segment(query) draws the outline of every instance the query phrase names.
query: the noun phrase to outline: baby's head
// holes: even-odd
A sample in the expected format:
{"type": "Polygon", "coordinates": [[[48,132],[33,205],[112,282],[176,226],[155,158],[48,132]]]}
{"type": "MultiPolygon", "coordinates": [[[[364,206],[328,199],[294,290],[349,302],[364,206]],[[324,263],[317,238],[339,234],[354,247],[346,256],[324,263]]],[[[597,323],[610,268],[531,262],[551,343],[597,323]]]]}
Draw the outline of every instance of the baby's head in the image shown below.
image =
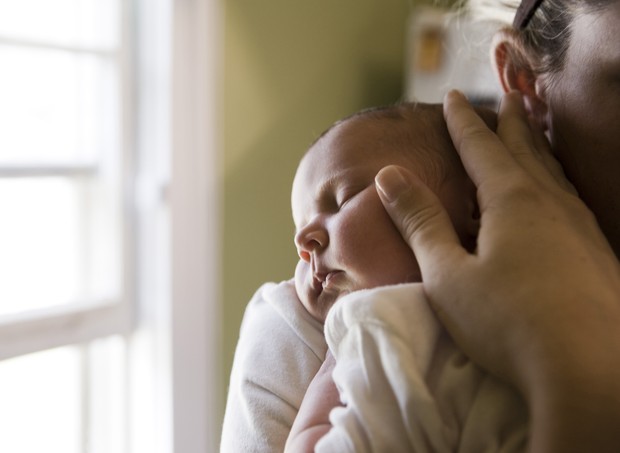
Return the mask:
{"type": "Polygon", "coordinates": [[[293,219],[296,227],[295,242],[300,258],[295,274],[295,282],[298,295],[309,313],[323,322],[328,311],[338,298],[352,291],[392,284],[421,281],[421,274],[413,253],[387,214],[376,191],[374,179],[381,168],[391,164],[399,165],[413,172],[435,192],[446,208],[464,246],[473,251],[479,226],[475,187],[467,176],[453,146],[444,121],[441,105],[404,103],[400,105],[363,111],[337,123],[325,132],[310,148],[301,161],[293,183],[292,196],[293,219]]]}

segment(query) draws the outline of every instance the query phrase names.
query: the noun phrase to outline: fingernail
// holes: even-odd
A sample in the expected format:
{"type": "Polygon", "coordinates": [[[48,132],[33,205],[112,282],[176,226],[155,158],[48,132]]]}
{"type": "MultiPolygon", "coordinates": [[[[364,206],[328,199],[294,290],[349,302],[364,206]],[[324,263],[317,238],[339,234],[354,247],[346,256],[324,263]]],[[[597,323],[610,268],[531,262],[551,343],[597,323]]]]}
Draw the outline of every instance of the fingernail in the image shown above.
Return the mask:
{"type": "Polygon", "coordinates": [[[444,96],[444,103],[446,103],[447,102],[449,98],[457,97],[462,99],[466,99],[466,97],[463,92],[457,89],[450,89],[444,96]]]}
{"type": "Polygon", "coordinates": [[[517,90],[511,90],[503,96],[500,102],[500,106],[506,99],[511,98],[515,101],[516,101],[522,105],[523,105],[524,101],[523,96],[521,92],[517,90]]]}
{"type": "Polygon", "coordinates": [[[389,202],[395,201],[401,193],[410,188],[411,184],[404,174],[395,166],[387,166],[380,170],[380,172],[376,175],[375,180],[377,187],[389,202]]]}

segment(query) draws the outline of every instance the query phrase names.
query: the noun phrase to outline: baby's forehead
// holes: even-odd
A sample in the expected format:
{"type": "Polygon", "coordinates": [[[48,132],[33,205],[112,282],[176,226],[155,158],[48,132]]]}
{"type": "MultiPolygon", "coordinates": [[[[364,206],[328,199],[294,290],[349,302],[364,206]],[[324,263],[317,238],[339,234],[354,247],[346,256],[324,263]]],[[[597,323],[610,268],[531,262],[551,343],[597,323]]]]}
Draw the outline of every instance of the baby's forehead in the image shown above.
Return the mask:
{"type": "Polygon", "coordinates": [[[386,115],[384,111],[379,114],[353,116],[336,124],[321,136],[310,148],[306,154],[328,158],[345,153],[359,159],[372,158],[379,156],[408,157],[418,160],[420,157],[429,158],[428,154],[431,149],[433,154],[456,154],[450,139],[442,117],[425,111],[412,111],[405,115],[386,115]]]}
{"type": "Polygon", "coordinates": [[[302,160],[301,165],[326,168],[347,166],[366,161],[373,161],[379,157],[387,157],[393,155],[404,155],[396,138],[396,130],[393,125],[387,127],[379,121],[355,118],[335,125],[309,148],[302,160]]]}
{"type": "MultiPolygon", "coordinates": [[[[327,153],[348,150],[361,153],[372,151],[390,150],[396,143],[403,142],[405,134],[419,128],[415,125],[409,125],[404,121],[399,121],[383,118],[358,116],[346,119],[335,124],[318,139],[309,149],[307,153],[327,153]]],[[[417,138],[422,139],[422,135],[417,138]]]]}

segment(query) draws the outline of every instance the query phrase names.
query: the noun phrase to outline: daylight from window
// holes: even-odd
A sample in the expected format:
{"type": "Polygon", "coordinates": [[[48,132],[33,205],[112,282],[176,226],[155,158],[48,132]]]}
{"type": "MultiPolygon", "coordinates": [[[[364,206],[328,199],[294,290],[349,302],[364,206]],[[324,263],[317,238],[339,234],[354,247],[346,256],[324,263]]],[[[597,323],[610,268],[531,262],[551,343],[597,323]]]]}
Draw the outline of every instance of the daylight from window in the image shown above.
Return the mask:
{"type": "MultiPolygon", "coordinates": [[[[64,307],[121,303],[124,296],[124,181],[128,149],[123,146],[123,87],[125,82],[123,16],[121,0],[0,0],[0,125],[0,207],[3,213],[0,228],[0,335],[33,328],[22,320],[34,315],[41,324],[64,307]]],[[[62,347],[53,347],[0,361],[0,452],[22,453],[49,451],[68,453],[124,452],[123,359],[125,353],[122,338],[115,336],[62,347]]],[[[40,341],[54,345],[57,340],[51,333],[40,341]]]]}

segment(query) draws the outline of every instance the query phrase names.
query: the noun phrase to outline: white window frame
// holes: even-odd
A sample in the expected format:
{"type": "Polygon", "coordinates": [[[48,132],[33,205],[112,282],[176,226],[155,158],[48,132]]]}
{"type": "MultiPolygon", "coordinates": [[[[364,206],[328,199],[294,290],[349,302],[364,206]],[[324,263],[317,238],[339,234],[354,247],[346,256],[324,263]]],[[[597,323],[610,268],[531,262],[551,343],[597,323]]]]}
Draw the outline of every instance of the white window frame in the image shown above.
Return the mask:
{"type": "Polygon", "coordinates": [[[20,314],[3,316],[0,320],[0,360],[2,360],[43,350],[73,344],[85,343],[98,338],[118,334],[125,334],[130,330],[131,320],[131,308],[128,303],[109,303],[103,302],[59,307],[20,314]]]}
{"type": "MultiPolygon", "coordinates": [[[[121,301],[95,301],[1,317],[0,322],[0,360],[64,345],[78,345],[113,334],[122,334],[128,342],[128,405],[134,407],[128,415],[129,429],[127,451],[138,453],[148,444],[152,453],[204,453],[219,450],[220,410],[223,399],[219,380],[220,350],[220,224],[220,168],[216,151],[219,146],[219,94],[221,59],[221,12],[219,0],[123,0],[122,4],[124,41],[128,32],[131,8],[164,10],[160,25],[170,20],[162,48],[151,50],[165,54],[155,62],[140,62],[143,71],[150,63],[160,66],[167,56],[170,74],[158,82],[167,91],[158,102],[168,109],[161,117],[153,118],[141,127],[163,126],[161,133],[156,134],[169,154],[171,172],[150,172],[130,181],[133,162],[124,162],[130,173],[124,175],[128,197],[124,213],[143,212],[166,211],[161,225],[145,225],[130,215],[126,217],[123,232],[125,266],[121,301]],[[155,268],[137,271],[144,258],[140,251],[139,235],[154,228],[169,234],[170,262],[150,263],[155,268]],[[151,379],[150,389],[161,398],[145,409],[131,392],[142,385],[144,375],[151,379]],[[147,300],[150,276],[164,271],[168,278],[154,300],[147,300]],[[148,364],[133,364],[133,357],[143,357],[146,350],[150,355],[148,364]],[[144,432],[138,432],[145,416],[150,417],[144,432]],[[168,48],[165,40],[171,38],[173,44],[168,48]]],[[[123,112],[125,124],[131,124],[137,110],[147,108],[139,98],[140,75],[130,73],[129,58],[144,57],[125,50],[119,57],[123,62],[122,95],[139,102],[128,102],[123,112]]],[[[87,174],[95,170],[89,163],[79,164],[1,168],[0,176],[87,174]]],[[[132,131],[141,129],[139,123],[123,131],[123,147],[133,147],[139,139],[132,131]]],[[[148,35],[158,31],[142,30],[148,35]]]]}
{"type": "Polygon", "coordinates": [[[172,344],[174,452],[209,452],[218,450],[220,434],[219,411],[221,400],[219,380],[221,315],[220,310],[220,228],[220,167],[216,151],[220,145],[218,132],[220,124],[218,115],[220,101],[221,29],[222,17],[219,0],[174,0],[173,94],[172,165],[171,199],[172,215],[172,344]]]}
{"type": "MultiPolygon", "coordinates": [[[[150,366],[160,375],[154,384],[155,392],[162,397],[151,423],[158,427],[157,441],[135,451],[199,453],[218,451],[221,425],[220,410],[223,399],[219,377],[220,355],[220,252],[218,239],[220,232],[220,176],[217,155],[220,125],[218,116],[221,57],[221,13],[219,0],[138,0],[142,7],[151,11],[169,8],[170,24],[161,18],[148,21],[154,29],[144,29],[141,37],[145,71],[161,73],[162,65],[170,68],[168,75],[156,82],[157,92],[170,91],[170,100],[163,96],[159,101],[142,95],[140,107],[143,112],[143,153],[152,152],[152,147],[169,146],[163,153],[169,155],[169,171],[151,171],[138,178],[138,198],[143,211],[150,213],[150,220],[139,229],[139,235],[152,237],[156,228],[158,199],[166,198],[168,208],[170,236],[170,262],[163,264],[164,272],[170,273],[169,295],[165,297],[149,292],[158,267],[146,257],[141,285],[141,323],[153,336],[158,352],[150,366]],[[169,102],[162,117],[156,113],[159,107],[169,102]]],[[[142,419],[151,414],[139,413],[133,416],[142,419]]],[[[139,80],[138,85],[143,87],[145,80],[139,80]]]]}

